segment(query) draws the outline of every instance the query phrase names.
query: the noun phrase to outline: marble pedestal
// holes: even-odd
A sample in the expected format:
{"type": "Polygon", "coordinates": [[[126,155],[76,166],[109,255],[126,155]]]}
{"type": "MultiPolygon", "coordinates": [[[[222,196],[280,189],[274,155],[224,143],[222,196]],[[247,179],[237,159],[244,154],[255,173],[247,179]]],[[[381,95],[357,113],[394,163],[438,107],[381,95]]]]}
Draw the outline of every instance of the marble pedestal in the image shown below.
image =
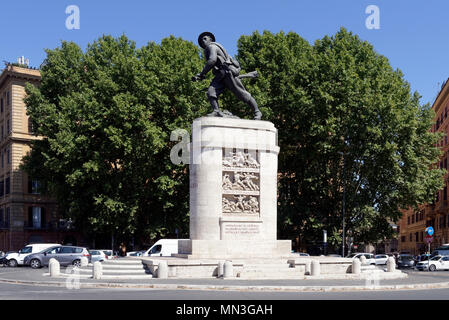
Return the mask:
{"type": "Polygon", "coordinates": [[[277,161],[279,150],[277,143],[277,130],[271,122],[212,117],[204,117],[195,120],[192,126],[192,140],[190,152],[190,240],[179,242],[179,250],[182,256],[190,258],[217,258],[221,259],[258,258],[274,258],[289,257],[291,250],[291,240],[277,240],[277,161]]]}

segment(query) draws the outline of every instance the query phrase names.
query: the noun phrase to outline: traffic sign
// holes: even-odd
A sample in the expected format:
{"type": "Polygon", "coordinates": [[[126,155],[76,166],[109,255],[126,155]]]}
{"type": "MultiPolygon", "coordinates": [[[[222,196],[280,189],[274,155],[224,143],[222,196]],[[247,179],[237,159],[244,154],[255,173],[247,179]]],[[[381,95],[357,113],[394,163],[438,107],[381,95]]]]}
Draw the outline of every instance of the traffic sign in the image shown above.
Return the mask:
{"type": "Polygon", "coordinates": [[[426,243],[430,244],[433,240],[433,237],[429,236],[431,237],[426,237],[426,243]]]}
{"type": "Polygon", "coordinates": [[[428,235],[432,236],[434,234],[434,230],[433,227],[427,227],[425,230],[428,235]]]}

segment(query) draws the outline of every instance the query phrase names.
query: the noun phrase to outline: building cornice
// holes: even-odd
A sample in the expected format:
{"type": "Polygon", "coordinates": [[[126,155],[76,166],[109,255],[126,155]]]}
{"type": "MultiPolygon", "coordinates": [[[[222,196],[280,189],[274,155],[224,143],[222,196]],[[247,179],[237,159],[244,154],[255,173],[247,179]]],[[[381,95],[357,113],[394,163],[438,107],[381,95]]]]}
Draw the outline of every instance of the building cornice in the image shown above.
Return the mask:
{"type": "Polygon", "coordinates": [[[4,86],[5,82],[9,79],[16,79],[32,81],[36,81],[40,82],[41,78],[40,70],[30,69],[25,68],[16,66],[8,65],[6,67],[0,75],[0,88],[4,86]]]}
{"type": "Polygon", "coordinates": [[[443,106],[443,105],[447,98],[449,94],[449,79],[448,79],[443,86],[434,102],[432,106],[432,108],[435,112],[437,114],[441,106],[443,106]]]}

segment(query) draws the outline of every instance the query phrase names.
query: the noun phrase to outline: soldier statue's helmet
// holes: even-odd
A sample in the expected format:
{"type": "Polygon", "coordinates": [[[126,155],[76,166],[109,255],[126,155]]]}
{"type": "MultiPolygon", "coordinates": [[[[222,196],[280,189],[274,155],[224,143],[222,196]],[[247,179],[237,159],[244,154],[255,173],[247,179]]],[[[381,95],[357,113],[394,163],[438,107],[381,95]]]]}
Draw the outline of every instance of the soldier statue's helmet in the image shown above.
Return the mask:
{"type": "Polygon", "coordinates": [[[210,32],[204,32],[200,34],[198,38],[198,43],[203,49],[204,47],[202,43],[202,38],[207,35],[208,36],[210,36],[212,40],[212,42],[215,42],[215,38],[214,34],[213,34],[210,32]]]}

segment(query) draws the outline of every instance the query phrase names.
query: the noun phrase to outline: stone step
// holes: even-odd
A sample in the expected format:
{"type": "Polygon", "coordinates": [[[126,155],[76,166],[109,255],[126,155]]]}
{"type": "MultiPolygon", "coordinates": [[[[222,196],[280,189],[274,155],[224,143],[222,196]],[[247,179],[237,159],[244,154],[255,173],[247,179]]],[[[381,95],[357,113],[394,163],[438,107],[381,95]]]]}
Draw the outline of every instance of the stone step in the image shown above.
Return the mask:
{"type": "Polygon", "coordinates": [[[125,269],[143,269],[146,267],[142,264],[138,264],[134,265],[129,264],[125,264],[119,265],[121,264],[113,265],[102,264],[103,270],[109,269],[107,270],[125,269]]]}
{"type": "Polygon", "coordinates": [[[260,279],[269,278],[274,279],[278,278],[281,279],[285,278],[292,279],[303,279],[305,275],[296,268],[289,268],[288,264],[274,264],[254,265],[245,265],[242,271],[239,272],[240,278],[249,279],[260,279]]]}
{"type": "MultiPolygon", "coordinates": [[[[146,270],[142,268],[140,269],[103,269],[103,274],[117,274],[121,275],[142,274],[149,274],[149,271],[146,270]]],[[[91,273],[91,275],[93,271],[92,268],[80,268],[79,271],[81,273],[91,273]]]]}
{"type": "Polygon", "coordinates": [[[284,270],[280,271],[257,270],[245,270],[238,273],[238,278],[247,279],[304,279],[304,274],[298,271],[299,270],[288,271],[288,272],[284,270]]]}
{"type": "Polygon", "coordinates": [[[129,265],[136,264],[142,264],[142,261],[139,259],[128,259],[124,258],[122,259],[117,259],[105,260],[101,263],[103,264],[106,265],[110,265],[127,264],[131,264],[129,265]]]}

